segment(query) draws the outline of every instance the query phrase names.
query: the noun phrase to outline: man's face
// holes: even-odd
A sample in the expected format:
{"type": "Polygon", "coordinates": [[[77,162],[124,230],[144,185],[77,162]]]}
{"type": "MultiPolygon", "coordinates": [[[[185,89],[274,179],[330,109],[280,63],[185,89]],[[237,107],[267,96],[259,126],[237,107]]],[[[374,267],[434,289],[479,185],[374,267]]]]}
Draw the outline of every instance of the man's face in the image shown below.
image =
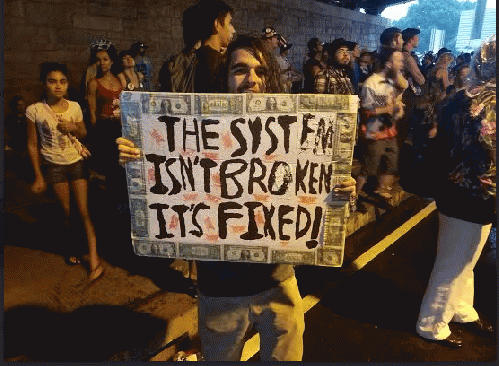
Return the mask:
{"type": "Polygon", "coordinates": [[[397,50],[400,51],[402,51],[403,47],[403,40],[402,35],[401,33],[397,33],[396,36],[394,36],[392,43],[392,47],[397,50]]]}
{"type": "Polygon", "coordinates": [[[277,49],[279,46],[279,39],[277,35],[273,35],[275,36],[266,39],[265,41],[269,49],[273,51],[277,49]]]}
{"type": "Polygon", "coordinates": [[[391,66],[390,63],[388,65],[393,71],[397,73],[401,72],[404,66],[403,57],[403,53],[399,51],[397,51],[393,53],[391,57],[391,66]]]}
{"type": "Polygon", "coordinates": [[[242,49],[237,49],[231,54],[228,72],[228,93],[260,93],[264,92],[265,80],[265,70],[260,61],[256,59],[254,55],[247,50],[240,48],[242,49]]]}
{"type": "Polygon", "coordinates": [[[341,46],[335,53],[335,57],[334,55],[336,62],[337,62],[341,65],[347,65],[350,61],[351,54],[347,46],[341,46]]]}
{"type": "Polygon", "coordinates": [[[223,22],[216,21],[216,25],[219,37],[220,37],[221,45],[222,47],[226,48],[232,39],[235,33],[235,29],[232,24],[232,17],[231,13],[228,13],[225,17],[223,21],[223,22]]]}
{"type": "Polygon", "coordinates": [[[351,54],[353,55],[351,56],[356,58],[356,59],[360,57],[360,47],[357,45],[355,45],[355,46],[351,54]]]}
{"type": "Polygon", "coordinates": [[[17,111],[18,113],[22,113],[24,114],[26,109],[26,105],[24,101],[25,100],[19,100],[17,103],[17,111]]]}
{"type": "Polygon", "coordinates": [[[413,47],[413,48],[417,48],[419,44],[420,39],[419,35],[414,35],[411,39],[411,43],[413,47]]]}

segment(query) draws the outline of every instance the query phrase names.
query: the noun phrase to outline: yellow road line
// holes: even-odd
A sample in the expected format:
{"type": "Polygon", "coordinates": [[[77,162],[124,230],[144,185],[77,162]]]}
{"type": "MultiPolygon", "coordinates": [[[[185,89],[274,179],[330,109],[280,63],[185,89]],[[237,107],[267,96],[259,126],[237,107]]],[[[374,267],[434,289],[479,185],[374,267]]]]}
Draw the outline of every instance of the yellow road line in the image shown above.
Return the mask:
{"type": "MultiPolygon", "coordinates": [[[[430,204],[416,214],[386,237],[360,256],[345,269],[348,272],[354,272],[359,270],[394,243],[435,210],[436,206],[435,202],[431,202],[430,204]]],[[[246,341],[242,354],[241,361],[247,361],[259,351],[260,339],[258,332],[253,337],[246,341]]],[[[308,311],[320,301],[320,298],[313,295],[308,295],[303,299],[304,313],[308,311]]]]}
{"type": "Polygon", "coordinates": [[[408,232],[436,209],[436,205],[434,201],[416,214],[386,237],[360,256],[346,268],[346,272],[354,272],[364,267],[369,262],[408,232]]]}

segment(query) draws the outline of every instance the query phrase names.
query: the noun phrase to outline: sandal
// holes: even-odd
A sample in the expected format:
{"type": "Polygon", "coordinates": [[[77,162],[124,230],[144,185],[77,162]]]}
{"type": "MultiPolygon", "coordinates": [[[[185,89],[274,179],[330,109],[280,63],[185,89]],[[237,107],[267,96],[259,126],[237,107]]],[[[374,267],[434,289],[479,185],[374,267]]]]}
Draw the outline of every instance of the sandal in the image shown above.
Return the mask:
{"type": "Polygon", "coordinates": [[[65,257],[65,263],[68,265],[73,266],[81,264],[81,258],[77,256],[67,256],[69,257],[65,257]]]}
{"type": "Polygon", "coordinates": [[[102,277],[105,271],[103,266],[99,262],[99,264],[96,268],[96,269],[90,272],[88,278],[89,281],[93,282],[102,277]]]}

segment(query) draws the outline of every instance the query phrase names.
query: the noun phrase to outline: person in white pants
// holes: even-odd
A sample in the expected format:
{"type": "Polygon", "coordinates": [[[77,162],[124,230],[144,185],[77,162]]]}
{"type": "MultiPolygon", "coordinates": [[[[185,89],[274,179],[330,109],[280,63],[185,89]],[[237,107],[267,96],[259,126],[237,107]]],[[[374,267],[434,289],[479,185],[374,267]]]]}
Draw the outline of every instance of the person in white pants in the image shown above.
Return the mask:
{"type": "Polygon", "coordinates": [[[451,97],[443,108],[438,123],[437,136],[439,176],[434,177],[437,189],[436,203],[439,214],[439,230],[436,260],[420,310],[416,331],[422,337],[449,347],[458,348],[463,346],[462,338],[451,332],[449,325],[451,321],[461,323],[466,328],[485,334],[492,334],[494,328],[473,308],[474,286],[473,271],[491,230],[491,223],[497,220],[495,174],[496,126],[495,117],[496,95],[496,49],[495,36],[477,50],[471,64],[470,83],[467,88],[459,91],[451,97]]]}

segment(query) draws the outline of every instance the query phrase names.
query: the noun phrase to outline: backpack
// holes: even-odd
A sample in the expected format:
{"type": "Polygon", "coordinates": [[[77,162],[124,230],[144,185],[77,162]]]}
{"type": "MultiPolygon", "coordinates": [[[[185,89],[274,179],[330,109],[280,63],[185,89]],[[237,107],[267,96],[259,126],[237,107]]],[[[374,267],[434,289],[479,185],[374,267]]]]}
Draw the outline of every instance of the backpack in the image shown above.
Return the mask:
{"type": "Polygon", "coordinates": [[[194,92],[194,83],[195,71],[198,61],[195,51],[184,53],[183,51],[170,57],[163,65],[159,73],[160,91],[165,92],[171,92],[190,93],[194,92]]]}

